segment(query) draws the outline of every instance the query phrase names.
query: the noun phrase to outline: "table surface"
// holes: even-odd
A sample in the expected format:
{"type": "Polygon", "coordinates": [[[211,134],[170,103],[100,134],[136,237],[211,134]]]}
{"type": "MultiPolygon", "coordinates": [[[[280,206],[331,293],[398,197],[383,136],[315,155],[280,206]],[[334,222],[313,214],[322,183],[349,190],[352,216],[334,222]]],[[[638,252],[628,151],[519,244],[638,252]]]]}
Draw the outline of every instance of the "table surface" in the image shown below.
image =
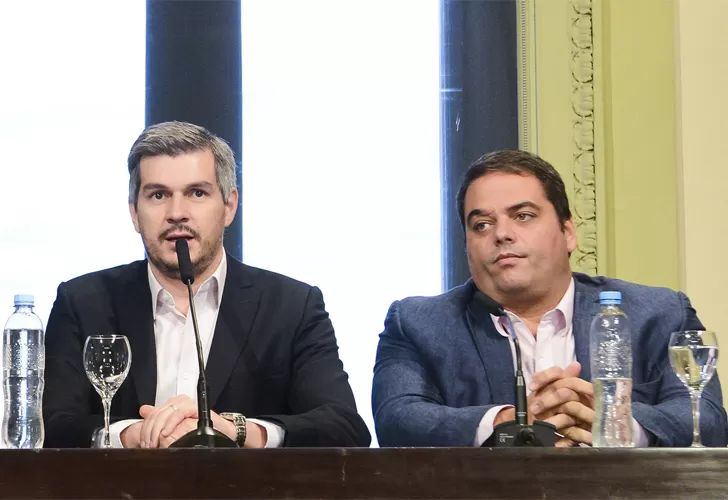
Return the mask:
{"type": "Polygon", "coordinates": [[[0,498],[114,498],[118,499],[205,498],[310,498],[339,499],[372,498],[445,499],[485,498],[521,499],[658,498],[728,498],[728,449],[630,449],[458,448],[311,449],[253,450],[227,449],[205,450],[186,449],[166,450],[0,450],[0,498]]]}

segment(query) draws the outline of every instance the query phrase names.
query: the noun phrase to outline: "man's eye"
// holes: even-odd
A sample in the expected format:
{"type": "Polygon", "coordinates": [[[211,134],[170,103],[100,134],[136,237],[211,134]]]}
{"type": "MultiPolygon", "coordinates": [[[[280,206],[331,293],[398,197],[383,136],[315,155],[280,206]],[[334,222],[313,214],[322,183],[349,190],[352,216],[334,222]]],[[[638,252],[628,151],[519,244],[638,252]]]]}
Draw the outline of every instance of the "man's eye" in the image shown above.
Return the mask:
{"type": "Polygon", "coordinates": [[[153,192],[152,198],[156,200],[161,200],[164,198],[164,194],[160,192],[155,192],[154,194],[153,192]]]}
{"type": "Polygon", "coordinates": [[[527,213],[520,213],[516,215],[516,219],[520,221],[524,221],[529,220],[533,218],[533,214],[527,213]]]}
{"type": "Polygon", "coordinates": [[[193,196],[198,197],[196,198],[201,198],[205,196],[206,196],[206,192],[198,189],[193,191],[193,196]]]}
{"type": "Polygon", "coordinates": [[[479,222],[478,222],[473,226],[475,231],[479,231],[478,232],[486,230],[491,225],[487,222],[483,221],[479,222]]]}

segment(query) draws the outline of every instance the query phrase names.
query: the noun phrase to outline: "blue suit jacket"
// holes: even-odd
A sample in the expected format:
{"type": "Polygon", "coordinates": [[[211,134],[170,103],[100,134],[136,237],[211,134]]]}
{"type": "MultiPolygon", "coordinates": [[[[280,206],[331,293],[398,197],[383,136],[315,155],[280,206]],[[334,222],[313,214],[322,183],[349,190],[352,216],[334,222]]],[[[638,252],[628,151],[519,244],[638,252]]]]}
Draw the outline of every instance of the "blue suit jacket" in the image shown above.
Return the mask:
{"type": "MultiPolygon", "coordinates": [[[[388,312],[378,346],[373,380],[372,405],[379,446],[472,446],[479,423],[486,411],[494,405],[515,404],[513,360],[509,340],[498,333],[489,315],[479,310],[471,300],[475,287],[469,283],[434,297],[412,297],[393,303],[388,312]]],[[[650,435],[651,444],[658,446],[690,446],[692,439],[691,401],[687,390],[671,369],[668,357],[668,343],[671,332],[689,329],[704,329],[685,294],[667,289],[643,286],[623,281],[575,273],[575,302],[573,324],[576,357],[582,366],[581,378],[590,381],[589,332],[591,321],[599,310],[598,292],[605,290],[621,291],[623,298],[623,309],[630,318],[633,343],[633,416],[650,435]]],[[[716,374],[704,389],[701,407],[701,435],[704,445],[727,446],[728,428],[718,378],[716,374]]]]}

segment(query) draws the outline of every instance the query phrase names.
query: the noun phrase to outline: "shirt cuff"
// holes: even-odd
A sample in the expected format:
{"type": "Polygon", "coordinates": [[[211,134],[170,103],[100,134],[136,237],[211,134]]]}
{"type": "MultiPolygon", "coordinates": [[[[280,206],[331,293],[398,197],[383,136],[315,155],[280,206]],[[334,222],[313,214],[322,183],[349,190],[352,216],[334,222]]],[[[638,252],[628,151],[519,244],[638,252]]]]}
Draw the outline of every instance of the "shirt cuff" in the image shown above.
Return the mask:
{"type": "MultiPolygon", "coordinates": [[[[141,422],[143,419],[128,419],[115,422],[109,426],[110,442],[112,448],[124,448],[120,438],[121,432],[128,427],[137,422],[141,422]]],[[[104,428],[102,427],[96,430],[92,439],[93,447],[98,448],[102,447],[104,438],[104,428]]]]}
{"type": "Polygon", "coordinates": [[[276,424],[267,421],[254,419],[246,419],[265,428],[267,433],[267,440],[264,447],[267,448],[277,448],[282,446],[285,438],[285,430],[276,424]]]}
{"type": "Polygon", "coordinates": [[[481,446],[493,433],[494,421],[498,413],[503,409],[514,407],[511,405],[503,405],[490,408],[483,416],[477,429],[473,445],[477,447],[481,446]]]}
{"type": "Polygon", "coordinates": [[[649,436],[646,430],[632,417],[632,425],[633,443],[636,448],[645,448],[649,446],[649,436]]]}

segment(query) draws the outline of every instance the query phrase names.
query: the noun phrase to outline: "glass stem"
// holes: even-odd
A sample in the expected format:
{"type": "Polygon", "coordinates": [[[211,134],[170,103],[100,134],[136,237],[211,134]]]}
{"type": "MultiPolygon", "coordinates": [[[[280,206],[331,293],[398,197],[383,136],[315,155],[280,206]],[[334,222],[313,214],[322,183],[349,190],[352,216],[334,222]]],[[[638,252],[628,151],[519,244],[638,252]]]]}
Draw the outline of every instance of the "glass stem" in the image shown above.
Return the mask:
{"type": "Polygon", "coordinates": [[[112,398],[107,397],[103,397],[102,399],[104,411],[104,448],[111,448],[110,439],[110,434],[109,430],[110,422],[109,424],[110,416],[110,409],[112,398]]]}
{"type": "Polygon", "coordinates": [[[691,391],[692,408],[693,426],[693,438],[692,447],[702,447],[700,436],[700,404],[702,392],[703,391],[697,390],[695,391],[691,391]]]}

